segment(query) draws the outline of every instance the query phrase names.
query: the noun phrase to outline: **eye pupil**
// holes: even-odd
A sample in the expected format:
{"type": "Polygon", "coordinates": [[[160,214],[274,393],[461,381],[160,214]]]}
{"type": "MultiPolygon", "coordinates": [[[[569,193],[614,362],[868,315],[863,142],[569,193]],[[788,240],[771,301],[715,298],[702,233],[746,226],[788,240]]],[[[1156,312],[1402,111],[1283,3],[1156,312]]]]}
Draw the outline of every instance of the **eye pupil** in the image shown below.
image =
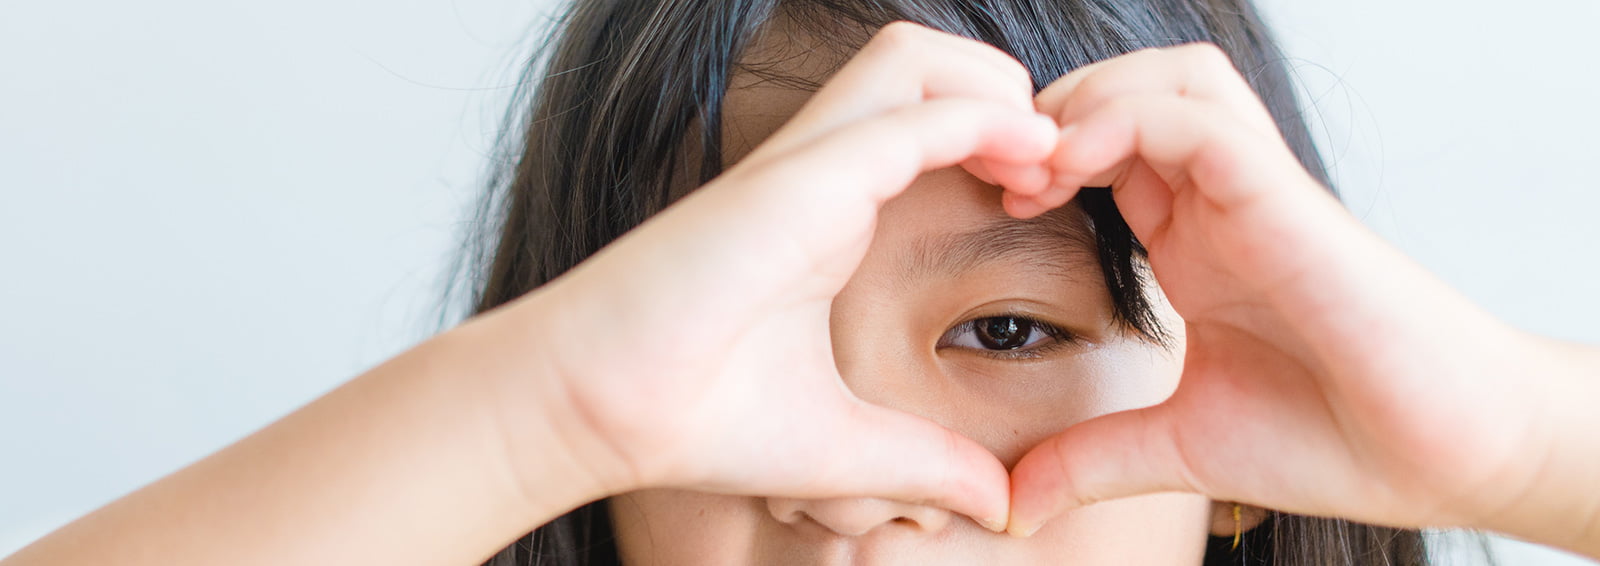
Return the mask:
{"type": "Polygon", "coordinates": [[[978,321],[976,334],[979,341],[984,347],[993,350],[1010,350],[1019,348],[1027,344],[1033,330],[1031,321],[1014,317],[993,317],[978,321]]]}

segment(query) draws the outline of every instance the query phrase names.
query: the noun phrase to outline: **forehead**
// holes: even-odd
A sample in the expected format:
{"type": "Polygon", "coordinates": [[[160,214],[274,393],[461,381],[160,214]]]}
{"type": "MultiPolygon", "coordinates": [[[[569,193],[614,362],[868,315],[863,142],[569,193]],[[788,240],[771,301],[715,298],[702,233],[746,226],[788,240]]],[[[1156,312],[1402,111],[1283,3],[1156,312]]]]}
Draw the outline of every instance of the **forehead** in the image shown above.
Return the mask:
{"type": "MultiPolygon", "coordinates": [[[[1031,284],[1071,285],[1098,294],[1104,292],[1092,231],[1080,208],[1069,205],[1028,220],[1018,220],[1005,214],[999,203],[999,190],[956,167],[924,173],[904,193],[882,206],[878,229],[858,275],[889,283],[896,289],[909,289],[923,283],[952,282],[997,269],[1021,279],[1036,279],[1031,284]]],[[[1019,279],[1012,279],[1006,286],[1023,284],[1019,279]]]]}
{"type": "Polygon", "coordinates": [[[856,52],[855,41],[825,40],[792,23],[789,18],[780,16],[772,19],[756,36],[737,61],[722,108],[723,162],[725,167],[739,160],[791,118],[821,85],[856,52]]]}

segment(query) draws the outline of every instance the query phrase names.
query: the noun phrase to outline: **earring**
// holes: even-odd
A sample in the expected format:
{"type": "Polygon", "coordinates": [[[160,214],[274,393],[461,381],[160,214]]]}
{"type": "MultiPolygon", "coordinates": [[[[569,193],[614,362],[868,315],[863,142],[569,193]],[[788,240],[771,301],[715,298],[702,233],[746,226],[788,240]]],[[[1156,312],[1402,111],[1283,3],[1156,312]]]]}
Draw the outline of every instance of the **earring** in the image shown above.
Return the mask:
{"type": "Polygon", "coordinates": [[[1235,525],[1235,532],[1232,543],[1232,550],[1237,550],[1240,544],[1242,536],[1242,512],[1241,507],[1238,503],[1234,503],[1232,509],[1232,515],[1235,525]]]}

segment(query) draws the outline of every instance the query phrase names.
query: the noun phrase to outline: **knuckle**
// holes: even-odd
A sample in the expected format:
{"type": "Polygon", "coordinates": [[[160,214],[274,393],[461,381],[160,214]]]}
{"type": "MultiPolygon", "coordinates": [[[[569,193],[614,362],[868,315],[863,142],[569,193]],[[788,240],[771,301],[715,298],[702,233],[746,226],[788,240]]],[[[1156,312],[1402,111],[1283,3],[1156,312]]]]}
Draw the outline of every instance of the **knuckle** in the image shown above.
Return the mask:
{"type": "Polygon", "coordinates": [[[1220,46],[1211,42],[1198,42],[1184,46],[1183,53],[1195,63],[1214,69],[1219,68],[1233,69],[1232,59],[1220,46]]]}
{"type": "Polygon", "coordinates": [[[1010,53],[995,45],[974,39],[958,36],[954,36],[959,38],[962,44],[971,48],[974,54],[983,60],[993,62],[996,68],[1014,82],[1032,89],[1034,85],[1032,71],[1018,59],[1010,53]]]}
{"type": "Polygon", "coordinates": [[[1066,505],[1068,509],[1085,507],[1106,500],[1103,496],[1092,486],[1083,481],[1082,476],[1074,466],[1071,458],[1067,457],[1064,451],[1058,451],[1054,455],[1055,473],[1058,479],[1060,488],[1067,494],[1066,505]]]}
{"type": "Polygon", "coordinates": [[[1012,55],[993,45],[969,38],[931,28],[912,22],[902,20],[892,22],[880,28],[868,43],[874,50],[890,54],[909,54],[926,55],[936,49],[935,44],[941,44],[943,49],[955,48],[975,55],[977,59],[994,62],[996,67],[1010,80],[1019,85],[1033,88],[1032,72],[1012,55]]]}
{"type": "Polygon", "coordinates": [[[1078,119],[1079,123],[1090,124],[1099,132],[1126,132],[1130,130],[1137,132],[1141,126],[1150,122],[1153,118],[1157,121],[1180,119],[1182,114],[1171,112],[1180,101],[1173,97],[1157,94],[1130,94],[1109,99],[1098,105],[1078,119]]]}
{"type": "Polygon", "coordinates": [[[1214,57],[1219,56],[1224,56],[1225,54],[1221,47],[1214,42],[1206,41],[1197,41],[1182,45],[1174,51],[1196,56],[1214,57]]]}
{"type": "Polygon", "coordinates": [[[930,30],[912,22],[896,21],[882,27],[862,48],[854,58],[859,59],[866,59],[868,64],[873,67],[882,78],[901,81],[910,76],[915,76],[925,64],[919,61],[929,49],[930,37],[930,30]]]}
{"type": "Polygon", "coordinates": [[[1157,94],[1133,94],[1126,96],[1121,96],[1105,101],[1101,107],[1104,114],[1117,115],[1123,115],[1134,114],[1145,108],[1149,107],[1154,100],[1161,95],[1157,94]]]}
{"type": "Polygon", "coordinates": [[[1004,58],[1002,64],[1002,69],[1013,78],[1016,83],[1029,89],[1030,93],[1036,90],[1032,72],[1021,62],[1004,51],[992,46],[987,46],[1004,58]]]}
{"type": "Polygon", "coordinates": [[[927,39],[928,29],[920,25],[906,21],[896,21],[883,26],[869,41],[869,45],[883,51],[896,52],[919,48],[927,39]]]}
{"type": "Polygon", "coordinates": [[[1069,501],[1070,508],[1079,508],[1086,507],[1108,500],[1097,494],[1089,492],[1073,492],[1071,499],[1069,501]]]}
{"type": "Polygon", "coordinates": [[[1114,76],[1106,73],[1093,73],[1084,77],[1074,89],[1073,98],[1078,99],[1081,106],[1092,107],[1116,99],[1113,95],[1116,91],[1114,76]]]}

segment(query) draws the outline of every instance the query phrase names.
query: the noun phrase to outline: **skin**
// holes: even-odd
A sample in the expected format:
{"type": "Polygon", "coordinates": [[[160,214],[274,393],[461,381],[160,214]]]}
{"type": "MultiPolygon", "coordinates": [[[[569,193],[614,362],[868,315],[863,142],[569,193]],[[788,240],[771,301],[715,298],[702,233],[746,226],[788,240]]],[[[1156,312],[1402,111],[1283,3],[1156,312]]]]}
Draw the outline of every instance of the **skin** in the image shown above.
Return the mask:
{"type": "Polygon", "coordinates": [[[1011,531],[1024,535],[1063,511],[1122,496],[1172,490],[1201,493],[1305,514],[1330,515],[1401,527],[1471,525],[1545,540],[1592,553],[1600,508],[1593,496],[1589,472],[1600,462],[1574,423],[1591,419],[1589,405],[1599,391],[1592,349],[1528,335],[1496,320],[1374,236],[1295,166],[1266,113],[1218,48],[1199,45],[1136,54],[1084,68],[1047,87],[1035,104],[1067,126],[1050,161],[1051,185],[1007,200],[1008,211],[1025,217],[1067,202],[1081,186],[1110,184],[1129,224],[1149,249],[1152,269],[1185,322],[1188,345],[1181,386],[1161,405],[1104,417],[1064,431],[1037,447],[1014,468],[1011,531]],[[1531,373],[1546,376],[1531,388],[1516,377],[1531,373]]]}
{"type": "MultiPolygon", "coordinates": [[[[861,400],[927,418],[978,442],[1008,466],[1052,433],[1090,417],[1158,403],[1177,386],[1179,355],[1128,335],[1117,326],[1092,252],[1083,239],[1029,242],[1039,244],[950,272],[912,267],[919,257],[939,254],[941,239],[964,233],[990,239],[999,225],[1019,223],[1001,212],[998,190],[960,170],[947,169],[921,176],[905,194],[884,205],[875,237],[859,269],[835,300],[831,314],[832,348],[844,382],[861,400]],[[1027,359],[995,359],[977,349],[935,346],[942,334],[973,318],[1020,311],[1080,335],[1071,342],[1040,336],[1027,359]]],[[[1033,537],[1024,540],[987,531],[970,519],[938,507],[871,498],[790,498],[719,495],[680,490],[647,490],[612,499],[620,548],[628,564],[967,564],[983,561],[999,564],[1048,564],[1070,556],[1074,564],[1155,563],[1198,564],[1212,513],[1207,499],[1189,494],[1164,494],[1130,498],[1067,514],[1033,537]]],[[[1087,231],[1077,214],[1056,214],[1039,219],[1079,233],[1087,231]]]]}
{"type": "MultiPolygon", "coordinates": [[[[1055,432],[1092,417],[1157,404],[1175,390],[1181,370],[1181,336],[1174,351],[1137,337],[1116,323],[1085,219],[1074,205],[1026,222],[1007,216],[1000,204],[1001,190],[958,167],[924,173],[879,211],[876,231],[859,267],[834,299],[830,312],[831,346],[843,383],[861,400],[926,418],[976,441],[1010,468],[1031,448],[1055,432]],[[1073,333],[1071,340],[1040,336],[1024,358],[997,358],[976,347],[939,347],[940,337],[972,318],[1022,312],[1073,333]],[[940,259],[955,256],[953,238],[1002,243],[970,262],[940,259]],[[1028,238],[1002,242],[995,237],[1022,227],[1037,233],[1028,238]]],[[[1199,564],[1213,513],[1209,500],[1190,494],[1160,494],[1129,498],[1068,513],[1031,538],[1021,539],[987,531],[971,519],[934,506],[863,497],[825,499],[736,496],[659,488],[631,493],[610,500],[621,555],[628,564],[1055,564],[1068,556],[1073,564],[1199,564]]],[[[736,73],[724,107],[725,162],[736,163],[794,116],[812,93],[736,73]]],[[[777,74],[823,83],[845,58],[780,24],[749,52],[744,64],[777,74]]],[[[1182,321],[1160,300],[1156,303],[1167,326],[1181,331],[1182,321]]],[[[1235,526],[1229,513],[1224,527],[1230,535],[1235,526]]]]}
{"type": "MultiPolygon", "coordinates": [[[[1214,47],[1195,46],[1123,56],[1062,77],[1036,99],[1021,66],[993,48],[904,23],[884,28],[788,121],[725,173],[552,283],[405,352],[248,438],[83,517],[0,562],[7,566],[42,564],[474,564],[526,531],[588,501],[652,489],[786,500],[773,517],[829,516],[817,502],[863,498],[902,503],[886,514],[936,526],[943,508],[953,553],[991,550],[971,525],[1071,542],[1075,519],[1120,498],[1173,490],[1197,495],[1158,501],[1171,508],[1121,511],[1149,519],[1191,503],[1201,524],[1205,497],[1386,524],[1487,528],[1600,558],[1600,442],[1592,400],[1600,397],[1600,352],[1517,332],[1487,316],[1360,227],[1297,167],[1241,79],[1214,47]],[[1151,402],[1156,391],[1137,391],[1046,415],[1064,429],[1053,433],[1007,468],[1020,443],[957,415],[935,412],[921,395],[987,387],[1001,400],[1016,383],[978,378],[946,354],[931,357],[920,347],[960,306],[929,304],[936,317],[836,340],[834,299],[852,285],[848,325],[882,325],[909,310],[854,276],[873,243],[881,208],[922,175],[955,166],[1006,191],[999,199],[1007,214],[1025,219],[1066,203],[1080,186],[1109,184],[1131,227],[1151,249],[1152,270],[1183,322],[1187,344],[1176,388],[1164,402],[1067,424],[1101,411],[1151,402]],[[901,368],[864,356],[899,341],[901,368]],[[929,413],[926,417],[867,402],[844,386],[847,375],[863,396],[929,413]],[[941,384],[905,394],[907,374],[941,384]]],[[[882,553],[909,525],[893,520],[859,547],[882,553]]]]}

